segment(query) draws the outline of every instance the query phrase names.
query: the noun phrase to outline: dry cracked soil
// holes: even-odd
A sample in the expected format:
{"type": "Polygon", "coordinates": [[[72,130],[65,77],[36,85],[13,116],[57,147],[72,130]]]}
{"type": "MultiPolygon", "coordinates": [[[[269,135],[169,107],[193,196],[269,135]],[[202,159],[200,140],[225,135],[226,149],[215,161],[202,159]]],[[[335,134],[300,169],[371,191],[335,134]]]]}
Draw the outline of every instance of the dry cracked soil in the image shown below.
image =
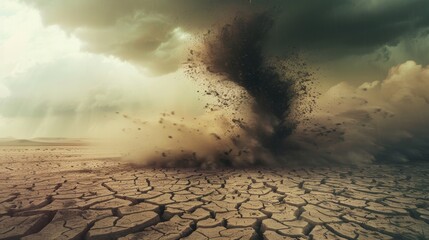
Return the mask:
{"type": "Polygon", "coordinates": [[[423,164],[412,166],[373,165],[361,167],[232,169],[214,170],[182,169],[158,169],[138,168],[122,163],[113,154],[100,152],[90,147],[82,146],[7,146],[0,149],[0,239],[118,239],[122,240],[135,239],[313,239],[427,239],[429,235],[429,166],[423,164]]]}

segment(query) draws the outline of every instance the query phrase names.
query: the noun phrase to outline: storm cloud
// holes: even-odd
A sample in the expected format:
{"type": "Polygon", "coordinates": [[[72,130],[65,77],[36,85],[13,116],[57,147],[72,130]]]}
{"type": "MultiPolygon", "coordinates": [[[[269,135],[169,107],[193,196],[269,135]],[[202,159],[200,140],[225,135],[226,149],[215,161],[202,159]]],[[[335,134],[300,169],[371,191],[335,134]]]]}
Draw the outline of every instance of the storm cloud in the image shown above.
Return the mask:
{"type": "MultiPolygon", "coordinates": [[[[34,0],[23,0],[39,8],[45,24],[56,24],[85,42],[85,49],[91,52],[113,55],[125,60],[139,64],[153,73],[160,74],[175,71],[183,61],[189,43],[193,35],[208,31],[214,24],[222,24],[229,19],[242,13],[267,11],[272,14],[275,24],[270,33],[267,50],[273,55],[286,56],[292,48],[306,53],[317,62],[333,60],[352,55],[363,55],[378,51],[374,61],[385,61],[391,57],[394,50],[387,48],[427,36],[429,29],[429,2],[425,0],[389,0],[373,1],[331,0],[297,1],[287,0],[249,1],[245,0],[235,1],[184,0],[178,1],[169,1],[165,0],[151,1],[125,0],[120,2],[112,0],[82,0],[70,1],[52,0],[48,1],[34,0]]],[[[397,64],[409,59],[399,59],[397,64]]]]}
{"type": "Polygon", "coordinates": [[[403,1],[399,0],[365,1],[335,0],[321,1],[305,1],[305,3],[294,1],[282,1],[278,16],[277,31],[272,35],[277,48],[281,48],[282,42],[305,49],[328,51],[341,55],[346,54],[360,54],[367,53],[385,45],[395,45],[405,38],[426,34],[429,26],[429,2],[424,0],[403,1]]]}

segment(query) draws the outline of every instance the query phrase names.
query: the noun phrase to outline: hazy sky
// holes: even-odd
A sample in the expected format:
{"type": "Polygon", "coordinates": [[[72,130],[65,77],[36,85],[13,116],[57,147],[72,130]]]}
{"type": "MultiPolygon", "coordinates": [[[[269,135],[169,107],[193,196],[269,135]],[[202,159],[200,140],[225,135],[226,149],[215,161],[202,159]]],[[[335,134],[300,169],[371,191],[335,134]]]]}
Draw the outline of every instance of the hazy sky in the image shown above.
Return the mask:
{"type": "Polygon", "coordinates": [[[159,113],[163,111],[169,111],[173,108],[183,108],[189,112],[195,111],[196,99],[194,88],[189,82],[183,80],[183,74],[179,72],[150,77],[144,67],[131,64],[114,56],[102,55],[90,53],[81,50],[83,44],[81,40],[57,26],[47,26],[43,25],[39,12],[35,9],[19,2],[6,0],[1,2],[0,15],[0,53],[0,137],[7,137],[70,136],[75,137],[95,134],[106,125],[116,121],[118,117],[115,111],[142,113],[159,113]],[[175,86],[170,88],[165,86],[175,86]]]}
{"type": "Polygon", "coordinates": [[[385,79],[390,68],[410,60],[426,67],[429,61],[429,0],[314,0],[310,1],[278,0],[240,0],[236,1],[226,0],[213,1],[205,0],[120,0],[0,0],[0,137],[77,136],[95,134],[114,120],[116,111],[138,114],[153,114],[174,109],[191,114],[198,114],[201,103],[197,101],[196,87],[186,77],[181,68],[189,48],[197,40],[197,36],[237,14],[256,11],[270,11],[276,23],[267,38],[266,52],[272,56],[287,56],[291,48],[297,49],[314,68],[319,67],[318,76],[323,86],[331,86],[344,81],[356,86],[368,82],[385,79]]]}

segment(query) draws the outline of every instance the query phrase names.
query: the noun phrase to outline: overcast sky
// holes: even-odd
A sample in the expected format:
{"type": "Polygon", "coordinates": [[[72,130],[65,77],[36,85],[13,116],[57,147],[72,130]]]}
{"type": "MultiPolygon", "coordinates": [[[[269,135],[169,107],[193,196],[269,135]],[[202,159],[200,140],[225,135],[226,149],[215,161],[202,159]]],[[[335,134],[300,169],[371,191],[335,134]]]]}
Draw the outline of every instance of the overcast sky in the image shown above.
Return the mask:
{"type": "Polygon", "coordinates": [[[344,81],[356,86],[365,82],[380,81],[386,78],[390,68],[410,60],[424,66],[429,65],[429,0],[305,0],[301,1],[289,0],[222,0],[215,1],[207,0],[72,0],[0,0],[0,137],[75,136],[96,132],[100,125],[108,124],[116,111],[141,113],[167,111],[175,107],[197,115],[199,104],[192,83],[185,81],[182,66],[189,48],[201,34],[237,15],[249,12],[269,11],[274,20],[274,26],[269,34],[265,48],[268,55],[286,57],[292,48],[297,49],[311,66],[320,69],[317,73],[322,86],[328,87],[344,81]]]}
{"type": "Polygon", "coordinates": [[[176,70],[181,61],[185,33],[194,34],[209,30],[213,25],[244,12],[270,11],[275,21],[275,25],[270,34],[267,50],[273,55],[287,55],[290,49],[294,47],[305,53],[312,63],[323,66],[323,70],[329,73],[332,78],[348,77],[358,80],[353,74],[362,73],[363,67],[369,78],[384,77],[388,68],[409,60],[414,60],[423,65],[428,65],[429,43],[429,1],[425,0],[306,0],[302,1],[288,0],[244,0],[231,1],[227,0],[214,1],[208,0],[159,0],[155,1],[125,0],[119,2],[114,0],[76,0],[72,1],[52,0],[24,0],[39,9],[45,25],[57,25],[82,40],[84,49],[91,52],[117,56],[122,59],[139,64],[159,74],[176,70]]]}

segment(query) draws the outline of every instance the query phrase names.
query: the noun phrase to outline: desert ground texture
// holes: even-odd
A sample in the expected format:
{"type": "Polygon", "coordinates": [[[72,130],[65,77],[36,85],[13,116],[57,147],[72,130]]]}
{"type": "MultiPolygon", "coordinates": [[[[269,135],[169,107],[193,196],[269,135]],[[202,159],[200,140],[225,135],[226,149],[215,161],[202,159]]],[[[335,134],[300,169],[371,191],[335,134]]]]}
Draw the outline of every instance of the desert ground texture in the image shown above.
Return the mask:
{"type": "Polygon", "coordinates": [[[0,239],[122,239],[270,239],[429,239],[429,166],[424,164],[412,165],[375,165],[359,167],[276,168],[204,170],[194,169],[157,169],[137,167],[122,162],[117,154],[97,150],[93,147],[81,145],[45,145],[20,144],[19,146],[9,145],[0,146],[0,239]]]}

